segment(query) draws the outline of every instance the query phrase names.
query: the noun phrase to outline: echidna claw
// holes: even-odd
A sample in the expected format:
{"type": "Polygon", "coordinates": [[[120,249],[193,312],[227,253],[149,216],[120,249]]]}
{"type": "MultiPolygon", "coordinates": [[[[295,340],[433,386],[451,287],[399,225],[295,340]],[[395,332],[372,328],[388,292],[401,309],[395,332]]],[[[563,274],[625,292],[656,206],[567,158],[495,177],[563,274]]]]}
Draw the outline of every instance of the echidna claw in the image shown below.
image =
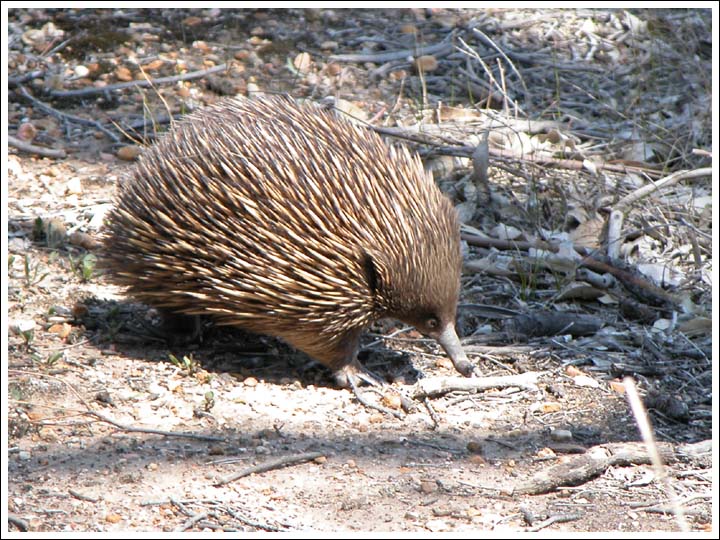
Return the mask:
{"type": "Polygon", "coordinates": [[[399,419],[403,419],[405,415],[398,411],[393,410],[375,403],[373,403],[367,400],[362,393],[360,393],[356,385],[356,381],[352,377],[348,379],[350,383],[350,387],[358,401],[367,408],[376,410],[393,416],[399,419]]]}
{"type": "MultiPolygon", "coordinates": [[[[396,411],[370,401],[359,391],[358,386],[361,381],[371,386],[370,391],[382,394],[382,388],[388,389],[388,384],[355,360],[353,362],[342,368],[335,373],[335,379],[341,387],[350,388],[359,402],[367,408],[376,410],[393,416],[399,419],[403,419],[405,415],[402,412],[396,411]]],[[[406,402],[401,396],[401,405],[405,411],[406,402]]]]}

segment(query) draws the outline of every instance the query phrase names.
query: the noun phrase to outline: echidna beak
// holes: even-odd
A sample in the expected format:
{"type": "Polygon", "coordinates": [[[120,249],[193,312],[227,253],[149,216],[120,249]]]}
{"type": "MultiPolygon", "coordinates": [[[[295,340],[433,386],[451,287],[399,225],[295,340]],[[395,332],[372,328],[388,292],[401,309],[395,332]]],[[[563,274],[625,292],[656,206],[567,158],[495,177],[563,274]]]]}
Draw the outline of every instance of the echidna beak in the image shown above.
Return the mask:
{"type": "Polygon", "coordinates": [[[449,323],[436,339],[451,359],[456,370],[464,376],[469,377],[473,374],[473,365],[469,362],[454,328],[454,323],[449,323]]]}

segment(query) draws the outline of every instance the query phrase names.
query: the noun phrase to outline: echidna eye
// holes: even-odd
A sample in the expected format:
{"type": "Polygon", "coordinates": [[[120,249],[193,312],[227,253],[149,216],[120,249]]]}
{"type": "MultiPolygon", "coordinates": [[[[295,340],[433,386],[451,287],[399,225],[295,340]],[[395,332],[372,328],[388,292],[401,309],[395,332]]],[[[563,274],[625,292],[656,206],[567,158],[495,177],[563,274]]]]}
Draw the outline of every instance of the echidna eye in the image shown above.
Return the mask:
{"type": "Polygon", "coordinates": [[[439,321],[436,317],[432,317],[427,320],[426,325],[429,329],[434,329],[438,327],[439,325],[439,321]]]}

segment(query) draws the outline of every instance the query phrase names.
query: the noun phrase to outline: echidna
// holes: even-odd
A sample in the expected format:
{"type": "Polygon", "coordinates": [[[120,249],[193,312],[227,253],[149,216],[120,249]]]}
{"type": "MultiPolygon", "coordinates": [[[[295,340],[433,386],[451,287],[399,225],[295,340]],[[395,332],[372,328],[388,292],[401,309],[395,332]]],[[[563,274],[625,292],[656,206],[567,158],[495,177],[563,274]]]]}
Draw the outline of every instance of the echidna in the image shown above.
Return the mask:
{"type": "Polygon", "coordinates": [[[379,136],[319,108],[300,105],[287,98],[269,97],[256,99],[227,99],[189,115],[175,125],[157,144],[147,150],[119,190],[116,206],[109,216],[104,248],[113,277],[141,302],[179,314],[211,316],[219,325],[232,325],[257,333],[277,336],[336,371],[339,380],[357,373],[357,354],[362,331],[375,320],[386,317],[398,318],[438,341],[460,372],[469,377],[473,369],[462,350],[454,327],[460,282],[461,256],[458,220],[450,201],[443,196],[417,156],[386,145],[379,136]]]}

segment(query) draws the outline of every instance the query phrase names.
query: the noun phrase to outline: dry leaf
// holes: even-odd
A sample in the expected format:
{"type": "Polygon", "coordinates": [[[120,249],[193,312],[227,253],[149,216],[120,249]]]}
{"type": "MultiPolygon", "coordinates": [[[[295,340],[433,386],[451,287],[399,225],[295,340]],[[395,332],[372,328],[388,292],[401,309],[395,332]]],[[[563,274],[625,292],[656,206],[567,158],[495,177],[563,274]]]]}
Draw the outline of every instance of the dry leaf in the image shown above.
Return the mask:
{"type": "Polygon", "coordinates": [[[37,133],[37,129],[32,123],[28,122],[23,122],[19,127],[17,131],[17,137],[24,141],[28,142],[32,142],[35,137],[37,133]]]}
{"type": "Polygon", "coordinates": [[[543,413],[548,414],[546,413],[551,413],[560,411],[562,408],[561,404],[557,403],[545,403],[543,404],[542,404],[539,410],[543,413]]]}
{"type": "Polygon", "coordinates": [[[46,416],[42,413],[33,411],[27,411],[26,414],[28,418],[31,422],[37,422],[44,419],[45,417],[46,416]]]}
{"type": "Polygon", "coordinates": [[[558,300],[578,299],[585,300],[594,300],[605,294],[602,290],[596,288],[584,283],[578,282],[572,282],[564,287],[557,295],[555,299],[558,300]]]}
{"type": "Polygon", "coordinates": [[[682,332],[694,336],[706,335],[710,336],[712,332],[712,320],[711,318],[699,316],[689,320],[681,322],[677,328],[682,332]]]}
{"type": "Polygon", "coordinates": [[[128,68],[123,66],[119,66],[115,71],[115,75],[117,79],[124,82],[128,82],[133,80],[133,76],[131,72],[128,68]]]}
{"type": "Polygon", "coordinates": [[[127,161],[134,161],[139,157],[142,152],[142,147],[138,146],[124,146],[119,148],[116,155],[120,159],[127,161]]]}
{"type": "Polygon", "coordinates": [[[568,365],[565,370],[566,375],[570,377],[574,377],[576,376],[583,375],[583,372],[576,367],[572,365],[568,365]]]}
{"type": "Polygon", "coordinates": [[[397,410],[401,408],[401,398],[397,394],[393,393],[385,393],[382,398],[382,404],[388,408],[397,410]]]}
{"type": "Polygon", "coordinates": [[[503,224],[499,224],[491,229],[490,234],[495,237],[501,240],[516,240],[523,236],[523,232],[515,227],[503,224]]]}
{"type": "Polygon", "coordinates": [[[164,64],[164,60],[160,59],[157,59],[143,66],[143,70],[148,71],[155,71],[161,68],[164,64]]]}
{"type": "Polygon", "coordinates": [[[306,73],[309,69],[311,65],[312,61],[310,54],[306,52],[300,52],[295,58],[293,62],[294,67],[301,73],[306,73]]]}
{"type": "Polygon", "coordinates": [[[573,382],[578,386],[587,387],[597,388],[600,386],[597,380],[585,375],[581,375],[573,378],[573,382]]]}
{"type": "Polygon", "coordinates": [[[416,58],[414,63],[417,70],[423,72],[428,72],[436,70],[439,66],[439,63],[435,56],[431,55],[424,55],[416,58]]]}
{"type": "Polygon", "coordinates": [[[66,184],[66,194],[81,194],[83,191],[81,181],[79,177],[72,177],[66,184]]]}
{"type": "Polygon", "coordinates": [[[64,340],[70,333],[73,327],[67,323],[59,323],[51,326],[48,331],[52,333],[56,334],[64,340]]]}
{"type": "Polygon", "coordinates": [[[537,452],[536,455],[537,458],[545,459],[549,458],[553,458],[557,457],[556,453],[550,448],[546,447],[544,447],[537,452]]]}

